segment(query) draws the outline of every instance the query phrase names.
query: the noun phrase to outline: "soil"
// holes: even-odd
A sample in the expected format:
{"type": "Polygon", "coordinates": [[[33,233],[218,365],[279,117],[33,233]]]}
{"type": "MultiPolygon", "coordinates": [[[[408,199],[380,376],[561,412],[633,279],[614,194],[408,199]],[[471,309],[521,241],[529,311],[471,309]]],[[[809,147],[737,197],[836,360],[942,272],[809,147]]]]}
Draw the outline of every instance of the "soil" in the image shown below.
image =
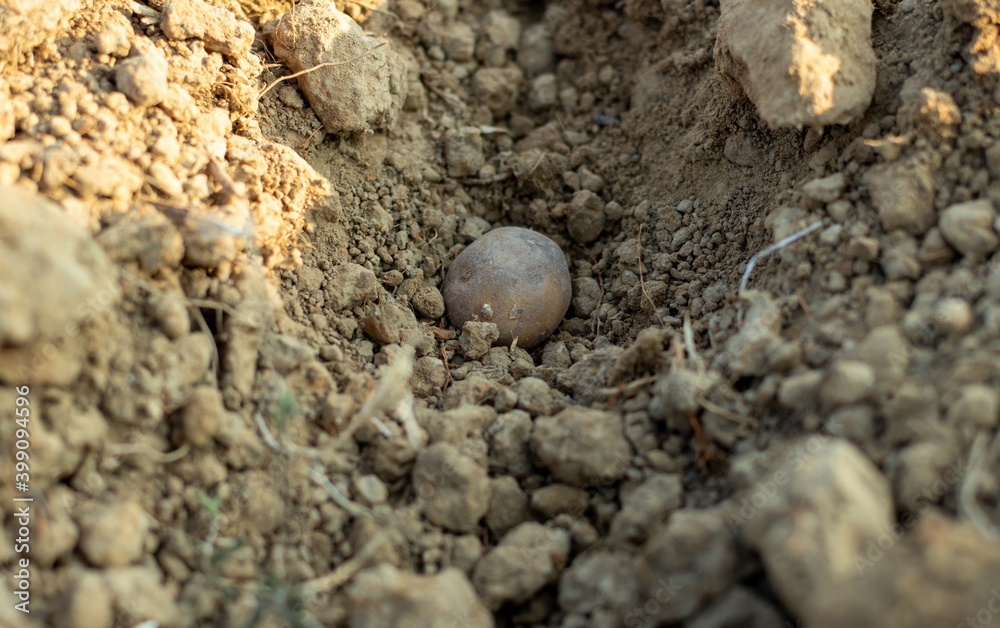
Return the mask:
{"type": "MultiPolygon", "coordinates": [[[[753,71],[719,52],[761,43],[752,26],[717,28],[728,2],[391,0],[387,3],[266,0],[0,0],[0,473],[1,626],[699,626],[1000,626],[1000,447],[994,433],[1000,420],[1000,117],[996,7],[980,0],[877,2],[870,19],[875,68],[867,107],[846,106],[843,124],[771,128],[760,115],[753,71]],[[568,260],[574,292],[568,315],[538,347],[491,346],[498,330],[485,323],[450,326],[441,290],[450,262],[477,237],[499,226],[529,227],[555,240],[568,260]],[[323,49],[332,31],[349,33],[341,48],[323,49]],[[278,21],[308,8],[321,17],[278,21]]],[[[844,1],[823,6],[867,19],[869,4],[844,1]]],[[[767,119],[808,119],[806,106],[767,119]]]]}

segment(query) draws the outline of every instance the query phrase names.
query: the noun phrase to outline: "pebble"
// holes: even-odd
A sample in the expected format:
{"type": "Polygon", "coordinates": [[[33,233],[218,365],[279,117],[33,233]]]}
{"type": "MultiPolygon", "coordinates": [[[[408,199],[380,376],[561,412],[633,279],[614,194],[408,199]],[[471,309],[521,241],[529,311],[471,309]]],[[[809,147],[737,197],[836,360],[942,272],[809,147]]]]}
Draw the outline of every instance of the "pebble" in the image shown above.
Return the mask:
{"type": "Polygon", "coordinates": [[[117,57],[124,57],[129,53],[131,46],[131,41],[134,36],[134,31],[130,22],[120,13],[114,11],[108,23],[94,38],[95,48],[99,53],[117,57]]]}
{"type": "Polygon", "coordinates": [[[528,75],[535,75],[547,71],[554,65],[554,48],[549,26],[546,22],[539,22],[527,26],[522,32],[520,42],[517,51],[517,62],[528,75]]]}
{"type": "Polygon", "coordinates": [[[532,439],[532,448],[540,465],[549,469],[557,480],[576,486],[583,486],[612,483],[624,477],[631,461],[632,449],[624,435],[621,416],[616,413],[576,406],[571,406],[555,415],[536,419],[532,439]]]}
{"type": "Polygon", "coordinates": [[[622,625],[622,617],[626,626],[639,625],[629,621],[628,611],[637,594],[636,580],[634,576],[635,560],[631,555],[623,552],[596,550],[577,556],[559,580],[558,602],[560,607],[568,616],[563,622],[563,626],[613,626],[622,625]]]}
{"type": "Polygon", "coordinates": [[[568,514],[575,517],[581,517],[587,509],[589,502],[587,493],[579,488],[559,483],[555,483],[540,488],[532,492],[530,499],[531,508],[547,519],[553,518],[560,514],[568,514]]]}
{"type": "Polygon", "coordinates": [[[605,202],[598,196],[589,190],[580,190],[574,194],[570,202],[570,214],[567,220],[567,228],[570,236],[575,242],[584,245],[594,241],[600,236],[604,229],[606,220],[604,212],[605,202]]]}
{"type": "Polygon", "coordinates": [[[250,23],[238,19],[232,12],[225,8],[213,6],[201,0],[169,0],[164,7],[160,23],[163,33],[171,40],[197,39],[203,41],[206,50],[217,52],[233,57],[240,57],[248,54],[254,41],[255,31],[250,23]]]}
{"type": "Polygon", "coordinates": [[[803,194],[808,198],[818,203],[827,204],[834,202],[840,198],[846,186],[846,179],[843,173],[838,172],[832,175],[822,178],[811,180],[802,186],[803,194]]]}
{"type": "Polygon", "coordinates": [[[467,321],[463,326],[461,335],[459,337],[459,346],[463,356],[469,360],[477,360],[485,356],[489,351],[492,345],[499,337],[500,333],[496,324],[492,322],[467,321]]]}
{"type": "Polygon", "coordinates": [[[622,499],[622,507],[612,520],[608,536],[608,544],[619,545],[629,543],[640,544],[656,532],[665,520],[682,505],[684,492],[681,476],[676,474],[654,474],[622,499]]]}
{"type": "Polygon", "coordinates": [[[981,199],[949,206],[940,214],[939,227],[944,240],[964,256],[976,259],[989,255],[1000,246],[1000,238],[994,230],[994,222],[996,215],[990,201],[981,199]]]}
{"type": "Polygon", "coordinates": [[[64,605],[60,610],[60,625],[66,628],[88,628],[92,626],[109,626],[114,624],[114,599],[111,591],[104,580],[100,572],[93,570],[79,570],[74,574],[64,605]]]}
{"type": "Polygon", "coordinates": [[[935,192],[932,169],[926,164],[918,161],[907,160],[885,164],[872,168],[864,178],[869,187],[869,194],[886,232],[900,229],[914,235],[920,235],[926,232],[935,222],[934,200],[935,192]]]}
{"type": "Polygon", "coordinates": [[[189,402],[180,410],[180,423],[183,434],[184,441],[194,447],[202,447],[210,443],[214,437],[220,433],[226,421],[226,411],[224,406],[221,392],[214,386],[200,386],[191,393],[189,402]]]}
{"type": "Polygon", "coordinates": [[[80,549],[89,562],[96,567],[118,567],[128,565],[142,556],[147,533],[149,529],[149,521],[145,512],[136,501],[126,500],[102,503],[89,502],[77,513],[76,520],[81,532],[80,541],[80,549]]]}
{"type": "Polygon", "coordinates": [[[346,263],[335,267],[327,272],[324,295],[331,310],[339,311],[353,308],[375,298],[378,291],[378,280],[373,272],[359,265],[351,263],[346,263]]]}
{"type": "Polygon", "coordinates": [[[476,35],[472,28],[464,22],[458,21],[440,26],[436,33],[442,48],[449,59],[456,62],[465,62],[472,59],[475,49],[476,35]]]}
{"type": "Polygon", "coordinates": [[[485,163],[483,152],[484,146],[480,131],[477,127],[463,127],[459,129],[447,131],[444,138],[446,161],[449,176],[459,178],[475,176],[485,163]]]}
{"type": "Polygon", "coordinates": [[[890,527],[894,513],[889,483],[861,451],[845,440],[813,436],[789,444],[767,475],[739,499],[740,509],[731,516],[749,545],[760,553],[771,585],[787,608],[811,626],[818,621],[816,605],[829,590],[858,577],[855,558],[867,549],[866,544],[890,527]]]}
{"type": "Polygon", "coordinates": [[[489,507],[486,516],[486,524],[492,534],[497,538],[502,538],[509,530],[530,519],[529,510],[529,498],[514,477],[508,476],[502,476],[491,481],[492,490],[489,507]]]}
{"type": "Polygon", "coordinates": [[[416,291],[410,299],[410,303],[419,314],[427,318],[434,319],[440,319],[445,313],[446,309],[443,296],[437,288],[431,285],[424,285],[416,291]]]}
{"type": "Polygon", "coordinates": [[[568,561],[570,546],[570,534],[565,530],[547,527],[535,522],[525,522],[507,533],[500,542],[475,565],[472,581],[481,598],[491,610],[497,610],[507,603],[519,603],[527,601],[548,584],[555,582],[568,561]]]}
{"type": "Polygon", "coordinates": [[[555,75],[550,73],[545,73],[536,77],[531,83],[528,100],[529,107],[537,111],[547,109],[556,105],[558,101],[558,83],[555,75]]]}
{"type": "Polygon", "coordinates": [[[836,360],[829,369],[819,389],[820,400],[826,408],[835,408],[856,403],[865,399],[870,393],[875,383],[875,375],[874,370],[869,364],[854,360],[836,360]]]}
{"type": "Polygon", "coordinates": [[[459,618],[464,628],[494,628],[494,618],[477,596],[467,576],[457,568],[447,568],[435,575],[417,575],[388,564],[382,564],[360,572],[346,591],[351,626],[411,626],[415,628],[427,628],[450,625],[459,618]]]}
{"type": "Polygon", "coordinates": [[[521,410],[512,410],[499,416],[488,431],[490,469],[496,474],[508,474],[515,478],[524,478],[530,473],[533,467],[531,459],[530,444],[531,435],[534,425],[529,414],[521,410]]]}
{"type": "Polygon", "coordinates": [[[448,443],[436,443],[419,452],[413,468],[413,482],[421,502],[421,508],[424,515],[431,523],[456,532],[470,533],[478,529],[479,522],[488,510],[490,496],[487,470],[460,452],[458,446],[448,443]]]}
{"type": "Polygon", "coordinates": [[[116,65],[115,72],[115,80],[117,89],[126,95],[131,101],[140,106],[152,107],[163,101],[166,96],[168,85],[168,68],[165,56],[149,39],[140,36],[132,44],[130,56],[116,65]]]}
{"type": "Polygon", "coordinates": [[[632,612],[644,615],[648,620],[641,625],[657,625],[678,623],[692,616],[709,602],[728,589],[736,580],[739,557],[734,537],[727,521],[726,513],[721,509],[684,509],[674,513],[667,522],[656,530],[654,535],[642,548],[636,568],[640,591],[640,600],[651,599],[656,601],[655,605],[640,604],[632,612]]]}
{"type": "Polygon", "coordinates": [[[526,377],[513,384],[512,389],[517,396],[517,408],[523,410],[536,417],[552,415],[564,408],[566,403],[562,396],[552,390],[546,382],[538,378],[532,377],[526,377]]]}
{"type": "Polygon", "coordinates": [[[104,572],[104,578],[113,593],[120,618],[125,610],[133,617],[140,617],[152,624],[165,627],[183,625],[181,612],[176,601],[176,594],[166,582],[163,574],[156,566],[140,566],[109,569],[104,572]]]}
{"type": "Polygon", "coordinates": [[[353,494],[365,504],[372,506],[384,503],[388,497],[388,489],[385,484],[378,476],[371,474],[365,474],[354,477],[352,484],[353,494]]]}

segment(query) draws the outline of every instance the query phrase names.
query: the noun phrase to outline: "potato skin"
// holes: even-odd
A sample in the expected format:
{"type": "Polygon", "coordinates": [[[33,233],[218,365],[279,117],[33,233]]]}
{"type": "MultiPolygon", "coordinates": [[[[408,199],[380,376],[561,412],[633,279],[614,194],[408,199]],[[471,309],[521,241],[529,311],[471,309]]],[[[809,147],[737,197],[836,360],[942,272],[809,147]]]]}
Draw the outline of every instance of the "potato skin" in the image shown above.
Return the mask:
{"type": "Polygon", "coordinates": [[[496,323],[501,333],[494,346],[508,346],[517,338],[517,345],[526,348],[536,346],[554,332],[564,317],[571,301],[572,285],[568,267],[561,249],[549,238],[533,230],[517,227],[501,227],[488,232],[466,248],[449,267],[442,289],[449,320],[458,329],[471,320],[496,323]]]}

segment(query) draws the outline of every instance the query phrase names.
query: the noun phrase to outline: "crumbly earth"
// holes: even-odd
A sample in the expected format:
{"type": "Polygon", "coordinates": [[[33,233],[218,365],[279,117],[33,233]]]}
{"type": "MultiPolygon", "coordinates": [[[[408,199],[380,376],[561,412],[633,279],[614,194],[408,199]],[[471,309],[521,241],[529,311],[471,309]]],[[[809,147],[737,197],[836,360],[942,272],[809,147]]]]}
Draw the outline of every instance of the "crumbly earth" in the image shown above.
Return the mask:
{"type": "MultiPolygon", "coordinates": [[[[753,102],[717,70],[715,46],[722,2],[625,0],[335,2],[363,30],[331,53],[318,33],[295,33],[277,21],[302,0],[0,0],[0,546],[2,626],[561,626],[1000,626],[1000,448],[994,435],[1000,416],[1000,54],[1000,12],[987,0],[883,0],[871,15],[871,41],[877,63],[872,100],[846,124],[814,128],[770,128],[753,102]],[[560,329],[536,349],[491,347],[496,329],[449,327],[440,288],[451,259],[490,228],[528,226],[556,240],[569,260],[575,294],[560,329]],[[814,230],[760,259],[745,277],[752,255],[814,224],[814,230]],[[329,62],[300,86],[289,65],[329,62]],[[307,101],[323,93],[345,98],[342,108],[307,101]]],[[[755,29],[729,27],[729,49],[744,50],[755,29]]]]}

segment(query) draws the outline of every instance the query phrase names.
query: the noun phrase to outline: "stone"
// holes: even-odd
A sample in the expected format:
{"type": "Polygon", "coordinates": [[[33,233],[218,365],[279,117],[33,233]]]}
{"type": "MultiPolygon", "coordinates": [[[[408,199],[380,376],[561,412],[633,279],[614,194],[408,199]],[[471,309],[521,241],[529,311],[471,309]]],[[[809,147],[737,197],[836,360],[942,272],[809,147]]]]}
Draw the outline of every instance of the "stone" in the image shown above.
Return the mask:
{"type": "Polygon", "coordinates": [[[81,532],[80,549],[89,562],[96,567],[119,567],[127,565],[139,559],[143,555],[145,541],[149,528],[149,520],[145,512],[137,502],[126,499],[103,503],[89,502],[77,513],[77,523],[81,532]]]}
{"type": "Polygon", "coordinates": [[[180,422],[184,441],[194,447],[202,447],[211,442],[214,437],[220,433],[226,420],[226,411],[223,403],[222,394],[215,386],[200,386],[192,392],[189,401],[180,412],[180,422]]]}
{"type": "Polygon", "coordinates": [[[637,561],[636,574],[640,591],[640,599],[651,598],[658,602],[655,612],[649,613],[653,625],[677,623],[692,616],[709,602],[727,590],[737,579],[738,556],[736,543],[726,520],[726,513],[721,509],[684,509],[673,514],[665,525],[660,527],[642,549],[637,561]]]}
{"type": "Polygon", "coordinates": [[[1000,239],[994,229],[995,212],[989,200],[981,199],[953,205],[942,211],[938,224],[945,241],[964,256],[975,259],[987,256],[995,251],[1000,245],[1000,239]]]}
{"type": "Polygon", "coordinates": [[[203,41],[206,50],[217,52],[233,57],[240,57],[248,54],[254,41],[255,31],[250,23],[240,20],[229,10],[211,5],[201,0],[168,0],[164,6],[160,26],[166,36],[173,40],[199,39],[203,41]]]}
{"type": "Polygon", "coordinates": [[[309,103],[328,131],[335,134],[352,135],[392,126],[405,100],[408,83],[406,66],[391,46],[367,35],[355,21],[328,2],[317,0],[306,0],[297,4],[280,18],[274,30],[274,50],[277,57],[285,62],[293,73],[301,72],[323,63],[335,64],[302,74],[297,80],[309,103]]]}
{"type": "Polygon", "coordinates": [[[481,598],[491,610],[496,610],[508,603],[519,603],[527,601],[546,585],[555,582],[568,561],[570,546],[570,534],[565,530],[547,527],[535,522],[525,522],[512,530],[485,556],[475,566],[472,577],[472,581],[481,598]]]}
{"type": "Polygon", "coordinates": [[[513,410],[499,416],[487,432],[489,443],[489,460],[491,470],[498,474],[508,474],[516,478],[526,477],[532,469],[530,446],[531,433],[533,429],[533,423],[529,414],[520,410],[513,410]]]}
{"type": "Polygon", "coordinates": [[[903,230],[913,235],[923,235],[935,222],[934,199],[936,193],[931,166],[923,161],[916,159],[906,159],[876,166],[867,172],[864,178],[869,187],[869,194],[885,231],[890,232],[897,229],[903,230]]]}
{"type": "Polygon", "coordinates": [[[875,383],[875,375],[874,370],[869,364],[854,360],[837,360],[829,368],[819,390],[820,400],[826,408],[833,408],[848,405],[864,400],[869,394],[875,383]]]}
{"type": "Polygon", "coordinates": [[[889,483],[874,465],[855,446],[844,440],[815,436],[790,443],[763,480],[743,494],[738,517],[731,518],[731,525],[738,526],[749,546],[760,553],[771,585],[787,608],[810,625],[817,621],[816,606],[828,591],[857,578],[855,557],[864,551],[868,542],[878,537],[891,523],[894,512],[889,483]]]}
{"type": "Polygon", "coordinates": [[[532,436],[532,448],[540,465],[550,470],[556,479],[574,486],[603,485],[611,484],[625,476],[631,460],[632,449],[624,435],[621,416],[616,413],[576,406],[571,406],[553,416],[537,418],[532,436]]]}
{"type": "Polygon", "coordinates": [[[468,321],[463,325],[461,334],[459,338],[459,346],[465,359],[474,360],[484,357],[489,351],[492,345],[499,337],[500,333],[496,324],[491,322],[484,322],[468,321]]]}
{"type": "Polygon", "coordinates": [[[859,118],[867,108],[874,93],[876,73],[876,59],[871,43],[871,23],[872,5],[865,0],[836,0],[824,3],[800,3],[789,0],[769,0],[763,3],[752,0],[722,0],[714,53],[717,70],[736,93],[744,93],[754,102],[762,119],[772,127],[819,127],[832,124],[847,124],[859,118]]]}
{"type": "Polygon", "coordinates": [[[841,197],[846,185],[846,179],[843,173],[835,173],[835,174],[822,178],[811,180],[802,186],[803,194],[808,198],[819,203],[828,204],[837,200],[841,197]]]}
{"type": "MultiPolygon", "coordinates": [[[[559,581],[558,602],[561,609],[569,615],[590,620],[590,625],[596,626],[603,625],[610,626],[621,625],[620,618],[624,618],[624,626],[640,625],[631,621],[628,612],[636,597],[635,560],[628,553],[596,550],[587,552],[577,557],[563,574],[559,581]]],[[[574,625],[566,621],[564,625],[574,625]]]]}
{"type": "Polygon", "coordinates": [[[144,36],[133,41],[130,56],[115,66],[115,83],[118,90],[122,92],[136,105],[150,107],[157,105],[165,99],[168,88],[168,67],[165,54],[144,36]]]}
{"type": "Polygon", "coordinates": [[[357,264],[347,263],[335,267],[327,272],[324,292],[327,303],[332,310],[337,311],[353,308],[375,298],[378,291],[378,280],[373,272],[357,264]]]}
{"type": "Polygon", "coordinates": [[[490,497],[489,480],[486,470],[461,453],[458,447],[449,443],[437,443],[419,452],[413,468],[413,483],[421,500],[421,509],[427,520],[434,524],[455,532],[470,533],[476,531],[480,521],[488,510],[490,497]]]}
{"type": "Polygon", "coordinates": [[[579,244],[585,245],[597,239],[601,234],[604,228],[606,219],[604,212],[605,203],[600,197],[588,190],[580,190],[574,194],[570,202],[570,211],[567,221],[567,227],[570,237],[579,244]]]}
{"type": "Polygon", "coordinates": [[[492,534],[497,538],[502,538],[507,532],[530,518],[528,509],[529,501],[528,495],[522,490],[515,478],[508,476],[492,479],[492,488],[489,508],[486,515],[486,524],[492,534]]]}
{"type": "Polygon", "coordinates": [[[608,536],[608,544],[634,543],[639,545],[660,529],[671,513],[680,508],[683,501],[683,484],[680,476],[673,474],[654,474],[622,499],[622,507],[612,520],[608,536]]]}
{"type": "Polygon", "coordinates": [[[482,138],[478,127],[463,127],[459,129],[448,131],[444,136],[446,161],[449,176],[458,178],[475,176],[485,163],[483,152],[484,147],[482,138]]]}

